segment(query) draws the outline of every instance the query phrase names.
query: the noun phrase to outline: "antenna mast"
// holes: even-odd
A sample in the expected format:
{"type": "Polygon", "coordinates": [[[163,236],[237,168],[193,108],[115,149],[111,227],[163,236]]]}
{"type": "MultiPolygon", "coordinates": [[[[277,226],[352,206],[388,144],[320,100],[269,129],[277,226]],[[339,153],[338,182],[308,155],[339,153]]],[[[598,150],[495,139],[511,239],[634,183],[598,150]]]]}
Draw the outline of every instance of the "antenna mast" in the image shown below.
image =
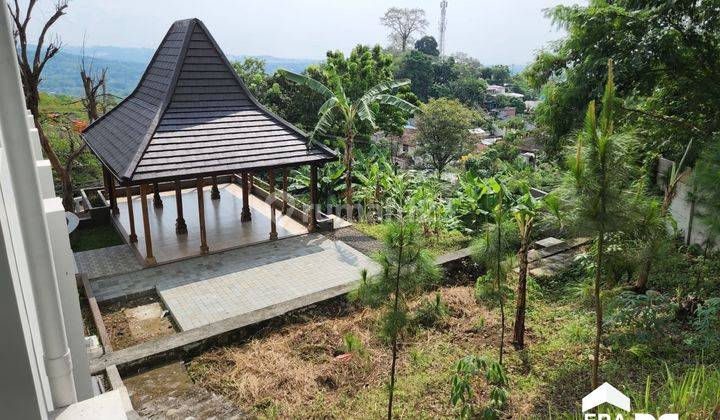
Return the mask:
{"type": "Polygon", "coordinates": [[[446,13],[446,9],[448,4],[448,0],[442,0],[440,4],[441,8],[441,15],[439,25],[439,42],[440,56],[445,56],[445,40],[447,24],[446,13]]]}

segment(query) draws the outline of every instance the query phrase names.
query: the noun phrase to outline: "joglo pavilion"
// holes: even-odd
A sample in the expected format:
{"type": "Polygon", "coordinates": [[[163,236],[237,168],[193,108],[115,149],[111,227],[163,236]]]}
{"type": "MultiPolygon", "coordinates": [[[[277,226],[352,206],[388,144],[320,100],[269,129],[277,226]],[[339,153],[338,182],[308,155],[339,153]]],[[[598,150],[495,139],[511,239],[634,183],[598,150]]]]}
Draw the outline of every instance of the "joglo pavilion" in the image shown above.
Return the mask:
{"type": "Polygon", "coordinates": [[[317,168],[337,158],[335,152],[322,145],[309,140],[307,135],[261,105],[247,89],[203,23],[197,19],[176,21],[166,34],[134,91],[114,108],[84,130],[83,138],[103,166],[105,189],[116,226],[135,247],[148,265],[235,246],[315,231],[318,226],[317,197],[317,168]],[[287,190],[288,169],[310,165],[310,205],[290,217],[287,190]],[[282,199],[278,200],[276,194],[276,176],[282,175],[282,199]],[[265,174],[267,182],[261,189],[253,179],[265,174]],[[136,213],[142,218],[136,227],[136,213]],[[174,207],[169,205],[174,194],[174,207]]]}

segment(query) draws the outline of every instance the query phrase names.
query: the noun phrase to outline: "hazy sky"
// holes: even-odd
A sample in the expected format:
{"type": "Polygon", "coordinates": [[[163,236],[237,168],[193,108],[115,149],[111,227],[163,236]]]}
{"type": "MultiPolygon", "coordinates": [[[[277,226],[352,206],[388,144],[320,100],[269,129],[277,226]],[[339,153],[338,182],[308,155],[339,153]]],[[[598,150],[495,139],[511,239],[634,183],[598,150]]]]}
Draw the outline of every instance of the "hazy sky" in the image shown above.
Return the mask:
{"type": "MultiPolygon", "coordinates": [[[[328,49],[348,51],[357,43],[387,45],[387,30],[379,24],[379,18],[390,6],[423,8],[430,23],[427,32],[437,38],[440,0],[262,0],[256,1],[204,0],[71,0],[68,12],[54,27],[56,33],[68,45],[81,45],[85,35],[87,45],[103,45],[156,48],[172,21],[196,16],[203,21],[227,54],[268,55],[291,58],[322,58],[328,49]]],[[[487,63],[522,64],[532,60],[534,53],[549,42],[562,36],[544,16],[543,9],[559,4],[585,3],[585,0],[450,0],[447,12],[448,25],[446,46],[449,53],[462,51],[487,63]]],[[[52,8],[50,0],[40,0],[35,18],[48,16],[52,8]]]]}

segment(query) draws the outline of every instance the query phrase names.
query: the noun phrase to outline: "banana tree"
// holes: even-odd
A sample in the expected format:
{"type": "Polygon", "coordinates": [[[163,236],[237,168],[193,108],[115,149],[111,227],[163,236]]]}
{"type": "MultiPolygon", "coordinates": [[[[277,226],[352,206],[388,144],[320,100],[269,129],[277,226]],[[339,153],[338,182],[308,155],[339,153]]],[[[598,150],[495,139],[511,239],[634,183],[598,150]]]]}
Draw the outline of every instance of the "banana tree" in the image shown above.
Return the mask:
{"type": "Polygon", "coordinates": [[[528,192],[518,199],[512,211],[518,227],[520,236],[520,246],[518,254],[519,267],[518,281],[516,297],[516,312],[514,326],[513,343],[516,348],[522,349],[524,346],[524,339],[526,306],[528,263],[528,255],[531,237],[538,213],[542,206],[542,201],[536,199],[528,192]]]}
{"type": "Polygon", "coordinates": [[[310,136],[313,141],[319,136],[330,137],[338,137],[344,147],[343,162],[345,169],[345,184],[346,218],[351,219],[353,215],[352,186],[352,172],[354,139],[358,133],[358,126],[360,122],[364,122],[376,129],[375,118],[371,109],[372,104],[385,105],[410,114],[417,113],[420,109],[400,98],[390,93],[395,89],[404,86],[409,85],[410,81],[406,79],[379,83],[353,102],[346,95],[338,74],[330,74],[328,86],[305,75],[295,73],[285,70],[279,70],[282,76],[294,83],[305,86],[322,95],[325,101],[318,111],[319,119],[310,136]],[[334,136],[339,132],[342,136],[334,136]]]}

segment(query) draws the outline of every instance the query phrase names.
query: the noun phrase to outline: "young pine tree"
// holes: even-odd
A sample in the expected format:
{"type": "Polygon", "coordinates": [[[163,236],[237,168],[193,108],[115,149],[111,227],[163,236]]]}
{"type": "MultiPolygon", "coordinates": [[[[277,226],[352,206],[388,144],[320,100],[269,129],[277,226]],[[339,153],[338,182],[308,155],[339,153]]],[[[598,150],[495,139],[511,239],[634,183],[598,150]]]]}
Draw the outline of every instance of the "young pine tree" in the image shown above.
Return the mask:
{"type": "Polygon", "coordinates": [[[630,136],[614,133],[615,85],[614,87],[612,61],[608,61],[608,77],[602,101],[602,108],[598,119],[594,100],[589,104],[583,129],[578,139],[575,151],[568,159],[569,177],[570,206],[573,210],[576,230],[580,233],[593,236],[595,240],[594,283],[595,335],[592,368],[592,388],[596,389],[599,384],[600,352],[603,318],[601,296],[601,290],[605,267],[606,235],[622,228],[624,217],[623,194],[630,184],[626,175],[630,166],[630,161],[626,152],[630,136]]]}
{"type": "Polygon", "coordinates": [[[408,297],[421,290],[425,286],[433,283],[440,278],[440,269],[435,264],[431,254],[424,249],[421,231],[417,223],[402,219],[396,222],[389,223],[383,239],[383,248],[375,258],[381,267],[380,273],[372,278],[364,278],[360,285],[351,296],[374,307],[385,306],[386,311],[383,317],[381,335],[388,340],[391,346],[392,358],[390,373],[388,408],[388,419],[392,418],[393,402],[398,344],[398,340],[406,329],[409,322],[407,303],[408,297]]]}

